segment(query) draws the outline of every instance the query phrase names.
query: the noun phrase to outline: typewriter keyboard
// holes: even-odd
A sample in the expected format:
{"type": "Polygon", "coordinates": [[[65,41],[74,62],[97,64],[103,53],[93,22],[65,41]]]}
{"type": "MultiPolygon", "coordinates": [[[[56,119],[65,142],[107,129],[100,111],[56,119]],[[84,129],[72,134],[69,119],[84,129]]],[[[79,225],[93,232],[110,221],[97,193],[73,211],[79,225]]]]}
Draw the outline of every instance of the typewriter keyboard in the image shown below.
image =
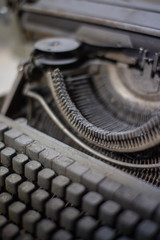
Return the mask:
{"type": "Polygon", "coordinates": [[[149,185],[114,168],[72,148],[31,128],[22,120],[13,121],[0,115],[0,223],[0,239],[5,240],[30,240],[34,239],[41,240],[131,240],[156,240],[160,239],[160,193],[158,188],[149,185]]]}

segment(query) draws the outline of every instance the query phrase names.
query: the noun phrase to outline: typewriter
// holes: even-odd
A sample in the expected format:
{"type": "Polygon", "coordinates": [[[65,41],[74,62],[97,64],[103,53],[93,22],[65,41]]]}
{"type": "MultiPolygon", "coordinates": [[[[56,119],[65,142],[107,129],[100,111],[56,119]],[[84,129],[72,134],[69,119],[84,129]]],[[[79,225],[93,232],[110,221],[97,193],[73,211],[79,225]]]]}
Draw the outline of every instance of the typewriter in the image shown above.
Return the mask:
{"type": "Polygon", "coordinates": [[[0,163],[0,235],[2,239],[28,240],[32,239],[49,240],[154,240],[160,239],[160,131],[160,40],[160,4],[156,1],[95,0],[13,1],[9,0],[8,5],[16,10],[18,21],[23,33],[27,39],[37,40],[31,53],[30,58],[19,65],[16,81],[2,104],[0,119],[0,163]]]}

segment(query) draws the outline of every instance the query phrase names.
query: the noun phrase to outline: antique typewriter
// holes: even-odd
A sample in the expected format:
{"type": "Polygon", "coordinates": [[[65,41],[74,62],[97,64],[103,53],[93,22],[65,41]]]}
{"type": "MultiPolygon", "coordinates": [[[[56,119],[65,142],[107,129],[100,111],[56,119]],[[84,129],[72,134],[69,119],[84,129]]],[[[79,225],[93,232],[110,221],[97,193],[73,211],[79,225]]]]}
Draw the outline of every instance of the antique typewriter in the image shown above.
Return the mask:
{"type": "Polygon", "coordinates": [[[156,1],[145,1],[75,0],[40,1],[8,1],[8,5],[16,10],[20,26],[27,39],[38,39],[31,54],[29,59],[19,65],[17,78],[10,92],[6,97],[1,107],[0,126],[0,235],[2,240],[10,239],[21,240],[37,239],[44,240],[160,240],[160,125],[160,40],[160,4],[156,1]]]}

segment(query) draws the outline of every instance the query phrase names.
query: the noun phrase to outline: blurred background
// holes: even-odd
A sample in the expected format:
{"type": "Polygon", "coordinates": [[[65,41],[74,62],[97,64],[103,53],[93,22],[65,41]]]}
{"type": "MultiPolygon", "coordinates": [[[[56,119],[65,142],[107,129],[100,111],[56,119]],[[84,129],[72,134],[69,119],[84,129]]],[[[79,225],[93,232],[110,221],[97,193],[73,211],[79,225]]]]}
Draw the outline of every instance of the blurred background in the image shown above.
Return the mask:
{"type": "Polygon", "coordinates": [[[10,89],[16,77],[18,64],[23,60],[27,59],[32,48],[33,48],[32,44],[24,39],[20,32],[19,26],[14,14],[6,7],[5,2],[4,0],[0,0],[0,96],[1,96],[8,92],[10,89]]]}

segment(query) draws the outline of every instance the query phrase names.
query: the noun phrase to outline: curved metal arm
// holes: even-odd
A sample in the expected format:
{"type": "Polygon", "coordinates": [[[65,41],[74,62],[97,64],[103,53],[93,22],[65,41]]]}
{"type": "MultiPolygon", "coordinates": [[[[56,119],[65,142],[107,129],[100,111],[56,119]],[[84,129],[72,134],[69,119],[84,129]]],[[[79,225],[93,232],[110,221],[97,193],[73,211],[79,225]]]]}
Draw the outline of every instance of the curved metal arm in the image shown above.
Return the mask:
{"type": "Polygon", "coordinates": [[[152,147],[156,145],[160,142],[160,114],[156,115],[147,122],[140,127],[138,127],[132,130],[128,131],[113,133],[97,127],[85,119],[72,101],[66,89],[63,77],[59,69],[57,69],[51,73],[47,74],[47,80],[52,93],[53,97],[56,101],[58,109],[65,118],[70,126],[79,134],[86,139],[91,143],[97,146],[107,150],[118,152],[135,152],[144,150],[152,147]]]}

